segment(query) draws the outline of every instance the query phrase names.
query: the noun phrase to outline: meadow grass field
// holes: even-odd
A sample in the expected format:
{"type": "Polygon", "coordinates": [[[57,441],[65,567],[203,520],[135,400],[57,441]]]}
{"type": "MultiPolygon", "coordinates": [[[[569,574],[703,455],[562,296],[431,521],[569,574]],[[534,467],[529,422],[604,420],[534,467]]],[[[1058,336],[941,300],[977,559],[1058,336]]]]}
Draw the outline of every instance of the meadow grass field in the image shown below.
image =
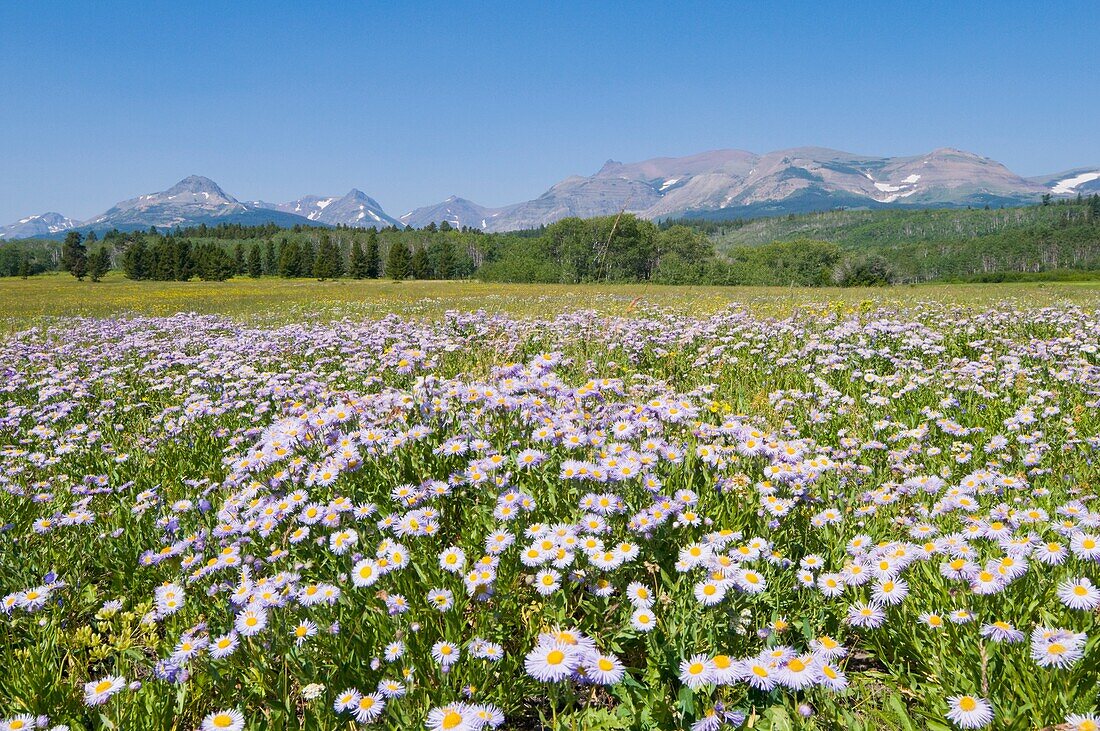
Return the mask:
{"type": "Polygon", "coordinates": [[[1100,675],[1100,286],[1084,284],[929,286],[860,290],[241,279],[221,283],[79,282],[61,275],[0,282],[0,729],[450,729],[954,729],[1095,729],[1100,675]]]}
{"type": "Polygon", "coordinates": [[[9,331],[48,317],[109,317],[131,315],[165,316],[182,311],[289,322],[299,317],[351,313],[366,317],[380,317],[390,313],[435,317],[448,310],[473,311],[529,316],[588,308],[611,314],[631,314],[641,305],[650,305],[689,314],[709,314],[733,303],[770,316],[783,316],[800,307],[825,305],[841,308],[871,304],[892,306],[921,301],[978,307],[1003,302],[1016,302],[1029,306],[1057,303],[1093,305],[1100,301],[1100,282],[1002,284],[935,284],[883,288],[730,287],[621,284],[563,285],[483,283],[475,281],[450,281],[328,280],[240,277],[224,282],[173,282],[131,281],[114,271],[100,283],[80,282],[67,274],[53,273],[27,278],[0,278],[0,321],[9,331]]]}

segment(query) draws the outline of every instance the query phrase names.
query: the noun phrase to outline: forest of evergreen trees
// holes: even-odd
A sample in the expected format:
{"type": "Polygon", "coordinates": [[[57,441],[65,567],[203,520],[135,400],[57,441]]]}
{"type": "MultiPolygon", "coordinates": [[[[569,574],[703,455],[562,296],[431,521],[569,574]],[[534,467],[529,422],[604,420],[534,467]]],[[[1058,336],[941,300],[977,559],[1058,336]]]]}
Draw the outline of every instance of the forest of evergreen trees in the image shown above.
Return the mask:
{"type": "Polygon", "coordinates": [[[757,221],[645,221],[628,214],[588,219],[569,218],[532,231],[496,234],[432,224],[423,229],[373,229],[223,225],[138,232],[108,231],[100,237],[70,232],[63,242],[32,240],[0,244],[0,276],[28,276],[51,270],[67,271],[81,279],[97,281],[113,268],[134,280],[224,280],[235,276],[304,278],[479,279],[486,281],[558,283],[617,282],[741,285],[859,285],[930,281],[995,281],[1025,278],[1100,278],[1100,195],[1086,199],[1005,210],[838,211],[757,221]]]}

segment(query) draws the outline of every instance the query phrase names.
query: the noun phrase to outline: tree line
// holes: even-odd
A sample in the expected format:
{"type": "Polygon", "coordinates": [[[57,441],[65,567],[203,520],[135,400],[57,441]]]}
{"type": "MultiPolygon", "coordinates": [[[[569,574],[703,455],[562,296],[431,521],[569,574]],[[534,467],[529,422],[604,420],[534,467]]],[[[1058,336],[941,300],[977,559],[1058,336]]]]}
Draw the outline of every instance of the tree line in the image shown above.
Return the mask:
{"type": "Polygon", "coordinates": [[[62,244],[34,240],[0,245],[0,276],[26,276],[57,269],[97,282],[111,268],[134,280],[186,281],[191,279],[222,280],[236,276],[301,278],[478,279],[487,281],[554,283],[613,282],[737,285],[867,285],[922,281],[1054,276],[1066,276],[1065,271],[1100,272],[1100,195],[1077,201],[994,211],[854,211],[804,215],[766,224],[786,238],[756,244],[730,245],[729,232],[758,224],[735,223],[733,228],[717,228],[713,222],[652,222],[627,214],[586,219],[568,218],[531,231],[497,234],[433,224],[421,229],[374,229],[224,225],[131,232],[109,231],[100,237],[70,231],[62,244]]]}

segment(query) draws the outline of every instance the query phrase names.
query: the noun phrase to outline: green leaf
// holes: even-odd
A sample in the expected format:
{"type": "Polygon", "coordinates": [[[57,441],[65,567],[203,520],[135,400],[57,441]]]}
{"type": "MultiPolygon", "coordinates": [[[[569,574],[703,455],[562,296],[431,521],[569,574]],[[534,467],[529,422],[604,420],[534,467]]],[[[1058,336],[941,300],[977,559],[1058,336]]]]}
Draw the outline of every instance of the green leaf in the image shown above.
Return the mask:
{"type": "Polygon", "coordinates": [[[909,712],[898,694],[891,693],[887,698],[887,705],[894,714],[894,716],[899,722],[902,728],[906,729],[906,731],[916,731],[911,719],[909,712]]]}
{"type": "Polygon", "coordinates": [[[695,715],[695,711],[694,692],[688,687],[684,685],[679,692],[677,705],[685,715],[691,717],[695,715]]]}

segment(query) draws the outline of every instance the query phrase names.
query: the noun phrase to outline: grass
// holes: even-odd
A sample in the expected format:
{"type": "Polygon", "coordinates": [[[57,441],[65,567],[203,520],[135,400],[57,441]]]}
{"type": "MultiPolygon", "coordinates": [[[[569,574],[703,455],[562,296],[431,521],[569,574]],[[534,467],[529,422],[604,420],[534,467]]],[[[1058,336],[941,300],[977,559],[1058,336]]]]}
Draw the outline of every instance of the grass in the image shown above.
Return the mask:
{"type": "Polygon", "coordinates": [[[1031,306],[1070,302],[1094,309],[1100,301],[1100,282],[984,284],[936,284],[887,288],[818,288],[667,286],[634,284],[545,285],[541,284],[489,284],[473,281],[435,281],[341,280],[331,281],[239,278],[224,282],[134,282],[115,272],[99,283],[81,282],[62,274],[0,279],[0,329],[11,332],[55,318],[137,315],[163,316],[185,311],[271,321],[295,321],[306,315],[331,319],[347,316],[374,318],[390,313],[431,318],[448,310],[500,312],[526,316],[586,308],[616,314],[639,311],[648,305],[694,314],[714,312],[736,302],[760,314],[784,316],[796,309],[811,306],[853,307],[868,303],[898,305],[926,301],[979,307],[1004,302],[1019,302],[1031,306]]]}

